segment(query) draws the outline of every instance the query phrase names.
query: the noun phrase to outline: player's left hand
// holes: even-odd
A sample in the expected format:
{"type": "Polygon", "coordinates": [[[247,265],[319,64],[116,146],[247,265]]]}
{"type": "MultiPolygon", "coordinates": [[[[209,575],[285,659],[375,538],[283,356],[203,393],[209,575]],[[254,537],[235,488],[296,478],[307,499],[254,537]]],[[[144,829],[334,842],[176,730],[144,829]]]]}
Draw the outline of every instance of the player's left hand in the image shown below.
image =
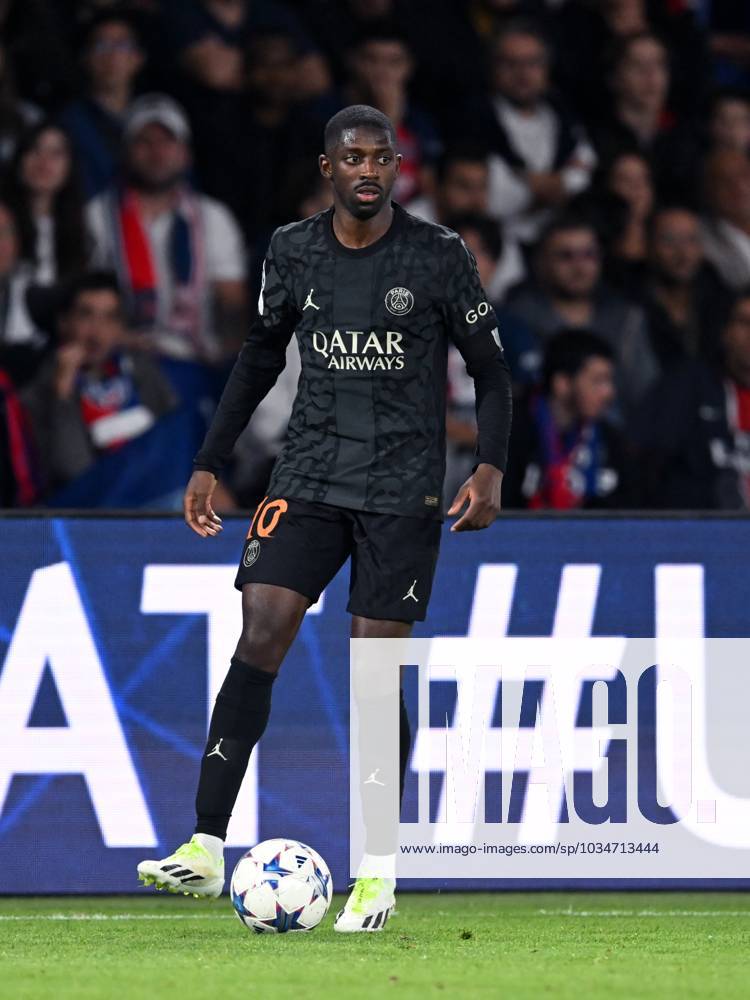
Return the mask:
{"type": "Polygon", "coordinates": [[[484,463],[479,465],[473,475],[461,486],[448,512],[449,517],[458,513],[469,500],[468,510],[451,526],[451,532],[486,529],[493,522],[501,511],[501,487],[503,475],[495,466],[484,463]]]}
{"type": "Polygon", "coordinates": [[[221,519],[213,510],[211,502],[217,483],[216,477],[208,471],[196,470],[192,474],[185,492],[183,502],[183,508],[185,521],[200,537],[215,537],[222,529],[221,519]]]}

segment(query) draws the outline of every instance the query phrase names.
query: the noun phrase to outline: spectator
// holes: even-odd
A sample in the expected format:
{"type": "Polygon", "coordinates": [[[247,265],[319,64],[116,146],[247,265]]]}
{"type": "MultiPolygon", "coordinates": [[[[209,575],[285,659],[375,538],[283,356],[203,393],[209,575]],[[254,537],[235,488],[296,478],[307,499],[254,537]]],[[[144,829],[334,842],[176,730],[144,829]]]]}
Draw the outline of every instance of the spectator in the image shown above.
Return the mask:
{"type": "Polygon", "coordinates": [[[299,220],[307,218],[331,207],[333,203],[333,196],[330,181],[322,176],[317,163],[313,162],[298,164],[298,169],[291,173],[281,193],[280,209],[285,219],[292,220],[299,220]]]}
{"type": "Polygon", "coordinates": [[[489,167],[486,152],[473,145],[460,145],[448,149],[437,162],[436,187],[431,195],[424,194],[409,205],[410,212],[430,222],[444,224],[450,218],[469,213],[487,214],[489,202],[489,167]]]}
{"type": "Polygon", "coordinates": [[[360,39],[386,19],[402,30],[407,30],[414,15],[414,9],[404,11],[404,5],[396,0],[303,0],[304,18],[318,44],[323,48],[338,86],[343,86],[349,75],[348,56],[360,39]]]}
{"type": "MultiPolygon", "coordinates": [[[[507,253],[503,243],[502,234],[496,223],[488,217],[478,213],[467,213],[447,219],[446,225],[460,234],[476,261],[482,285],[497,312],[502,308],[501,304],[508,289],[518,283],[524,276],[523,262],[519,252],[507,253]]],[[[507,342],[505,348],[508,353],[507,342]]]]}
{"type": "Polygon", "coordinates": [[[741,152],[724,149],[712,153],[706,160],[704,166],[704,196],[708,211],[704,221],[704,238],[707,256],[727,285],[735,290],[739,290],[750,284],[750,159],[741,152]]]}
{"type": "Polygon", "coordinates": [[[619,153],[604,172],[605,191],[618,197],[626,207],[623,224],[608,246],[608,273],[617,284],[628,290],[635,284],[645,263],[647,251],[647,221],[653,209],[655,201],[651,168],[648,159],[636,151],[619,153]]]}
{"type": "Polygon", "coordinates": [[[559,8],[549,31],[555,37],[558,56],[556,74],[562,89],[586,121],[602,120],[609,112],[606,90],[602,85],[608,69],[608,56],[624,39],[637,34],[653,32],[664,42],[670,53],[672,98],[679,113],[692,114],[699,108],[709,70],[705,38],[686,2],[657,0],[566,0],[559,8]]]}
{"type": "MultiPolygon", "coordinates": [[[[522,272],[508,270],[504,259],[501,236],[497,224],[485,215],[467,214],[449,220],[448,225],[460,235],[475,259],[481,283],[493,305],[498,318],[503,346],[515,386],[537,382],[541,358],[538,341],[524,324],[506,313],[499,300],[510,283],[520,277],[522,272]]],[[[444,494],[448,505],[471,473],[476,457],[476,424],[474,383],[467,373],[464,360],[456,347],[450,344],[448,352],[448,401],[446,417],[447,467],[444,494]]]]}
{"type": "Polygon", "coordinates": [[[550,54],[546,43],[532,22],[516,21],[508,24],[497,36],[492,47],[492,98],[479,108],[472,122],[474,134],[483,136],[490,153],[490,214],[504,220],[509,236],[522,242],[534,242],[551,209],[562,205],[589,185],[596,157],[578,122],[550,95],[549,67],[550,54]]]}
{"type": "Polygon", "coordinates": [[[649,223],[648,266],[643,285],[643,296],[652,348],[664,371],[687,358],[715,359],[719,350],[721,329],[725,323],[731,297],[729,292],[706,261],[698,216],[688,208],[674,206],[657,209],[649,223]]]}
{"type": "Polygon", "coordinates": [[[734,0],[703,0],[710,36],[710,46],[713,59],[713,75],[722,85],[745,86],[750,85],[750,11],[746,4],[738,3],[734,0]]]}
{"type": "Polygon", "coordinates": [[[430,191],[434,185],[434,168],[441,151],[441,142],[431,117],[409,99],[408,87],[414,68],[414,61],[407,41],[394,25],[384,22],[372,26],[357,40],[348,56],[349,79],[335,108],[331,112],[350,104],[366,104],[376,107],[388,116],[396,128],[398,148],[403,158],[399,174],[393,190],[393,199],[404,205],[425,191],[430,191]]]}
{"type": "Polygon", "coordinates": [[[194,94],[191,99],[191,119],[194,125],[197,173],[206,192],[227,205],[241,224],[249,247],[262,257],[273,228],[290,219],[282,216],[282,207],[288,187],[301,162],[314,162],[320,150],[321,124],[308,108],[298,105],[296,90],[299,54],[295,37],[287,33],[271,31],[252,35],[246,51],[246,78],[244,91],[218,95],[209,91],[194,94]],[[232,156],[228,157],[225,150],[232,148],[232,156]]]}
{"type": "Polygon", "coordinates": [[[42,359],[48,337],[38,329],[30,311],[28,303],[31,279],[31,268],[19,260],[20,243],[16,218],[8,203],[0,202],[0,367],[18,388],[34,375],[42,359]]]}
{"type": "Polygon", "coordinates": [[[27,507],[33,505],[39,496],[37,457],[28,416],[19,398],[14,385],[8,373],[0,366],[0,508],[27,507]]]}
{"type": "Polygon", "coordinates": [[[612,159],[624,149],[638,149],[651,160],[659,194],[688,201],[694,194],[694,166],[698,152],[695,137],[691,129],[680,123],[667,105],[670,82],[670,69],[668,52],[660,39],[653,33],[646,31],[624,37],[614,51],[610,78],[614,107],[595,132],[596,146],[604,159],[612,159]]]}
{"type": "Polygon", "coordinates": [[[86,472],[98,458],[114,451],[148,431],[162,415],[174,408],[175,400],[172,391],[153,360],[142,352],[127,349],[122,299],[114,275],[96,272],[82,276],[67,289],[59,312],[58,331],[60,345],[28,389],[27,398],[47,482],[51,489],[65,484],[86,472]]]}
{"type": "Polygon", "coordinates": [[[63,129],[50,122],[41,122],[23,136],[11,165],[4,195],[17,211],[22,257],[33,264],[35,282],[42,285],[50,285],[59,280],[64,280],[81,271],[87,265],[89,243],[86,232],[82,202],[69,138],[63,129]]]}
{"type": "Polygon", "coordinates": [[[0,5],[0,32],[5,44],[5,50],[19,95],[25,100],[50,112],[54,111],[73,91],[75,62],[67,42],[63,15],[57,3],[50,3],[46,0],[4,0],[0,5]]]}
{"type": "Polygon", "coordinates": [[[508,469],[503,485],[503,498],[505,507],[563,510],[629,506],[631,485],[625,446],[619,432],[605,417],[615,397],[615,365],[610,345],[588,330],[563,330],[550,340],[545,351],[543,386],[541,392],[533,391],[515,410],[508,469]]]}
{"type": "Polygon", "coordinates": [[[133,102],[125,124],[125,183],[100,195],[88,205],[88,217],[95,244],[95,260],[98,267],[117,269],[120,284],[125,289],[130,322],[143,336],[144,343],[168,356],[179,359],[215,363],[235,352],[244,323],[246,293],[242,239],[233,218],[224,206],[194,191],[186,179],[190,161],[190,130],[182,109],[167,96],[152,93],[133,102]]]}
{"type": "Polygon", "coordinates": [[[722,355],[720,363],[714,366],[692,360],[667,373],[650,394],[643,408],[639,437],[643,453],[640,465],[647,490],[645,500],[649,506],[691,510],[750,509],[750,296],[743,292],[737,299],[722,333],[722,355]]]}
{"type": "Polygon", "coordinates": [[[617,363],[618,398],[627,416],[631,413],[656,374],[656,363],[650,348],[642,309],[607,287],[601,280],[601,253],[596,231],[589,223],[573,217],[554,220],[543,234],[536,252],[534,277],[518,286],[508,297],[507,306],[511,314],[522,320],[544,344],[562,328],[587,329],[601,336],[611,348],[617,363]]]}
{"type": "Polygon", "coordinates": [[[243,89],[245,80],[245,53],[254,33],[284,34],[293,38],[296,46],[301,52],[295,90],[299,99],[311,98],[326,92],[330,86],[330,78],[326,62],[310,43],[298,18],[290,8],[278,0],[169,0],[164,0],[163,11],[165,34],[176,51],[178,65],[193,85],[217,92],[238,92],[243,89]]]}
{"type": "Polygon", "coordinates": [[[739,152],[746,156],[750,154],[750,95],[742,91],[724,90],[715,95],[710,107],[708,119],[708,136],[711,150],[729,150],[739,152]]]}
{"type": "Polygon", "coordinates": [[[36,124],[42,117],[41,111],[34,105],[18,98],[7,54],[4,46],[0,45],[0,166],[4,166],[13,158],[21,138],[26,129],[36,124]]]}
{"type": "Polygon", "coordinates": [[[90,198],[104,190],[113,180],[117,171],[124,116],[133,97],[135,81],[143,65],[144,55],[133,16],[121,8],[115,7],[101,12],[88,23],[83,40],[82,61],[87,80],[85,95],[68,105],[61,115],[61,121],[71,138],[78,160],[86,195],[90,198]]]}
{"type": "Polygon", "coordinates": [[[409,204],[409,211],[425,220],[454,228],[455,221],[467,217],[485,217],[480,225],[486,234],[486,247],[499,247],[499,254],[491,273],[486,274],[484,280],[490,280],[484,286],[490,298],[498,302],[510,286],[521,280],[525,272],[525,266],[518,245],[512,240],[505,238],[499,223],[487,217],[489,192],[489,170],[486,155],[475,147],[467,146],[450,149],[438,162],[437,183],[433,197],[422,196],[409,204]],[[495,230],[494,235],[487,231],[493,226],[495,230]]]}

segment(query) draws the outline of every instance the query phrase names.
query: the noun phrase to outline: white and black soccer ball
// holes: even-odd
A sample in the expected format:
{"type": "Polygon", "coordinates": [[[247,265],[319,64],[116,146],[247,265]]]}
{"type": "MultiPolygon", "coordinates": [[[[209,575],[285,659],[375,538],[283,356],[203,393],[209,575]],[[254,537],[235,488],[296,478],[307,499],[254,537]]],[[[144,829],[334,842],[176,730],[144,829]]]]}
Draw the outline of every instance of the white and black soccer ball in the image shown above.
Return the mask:
{"type": "Polygon", "coordinates": [[[329,908],[332,899],[333,889],[331,874],[325,862],[317,852],[305,844],[290,839],[272,839],[260,843],[245,853],[235,867],[230,884],[231,899],[238,917],[247,928],[258,933],[281,933],[311,930],[322,920],[329,908]]]}

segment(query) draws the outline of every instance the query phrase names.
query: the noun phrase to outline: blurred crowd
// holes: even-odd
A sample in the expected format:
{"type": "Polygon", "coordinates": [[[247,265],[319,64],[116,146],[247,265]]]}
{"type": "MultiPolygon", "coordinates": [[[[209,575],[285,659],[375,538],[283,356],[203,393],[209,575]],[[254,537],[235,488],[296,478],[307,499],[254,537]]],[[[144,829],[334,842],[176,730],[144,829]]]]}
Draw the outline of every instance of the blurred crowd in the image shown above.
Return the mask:
{"type": "MultiPolygon", "coordinates": [[[[255,307],[262,258],[274,227],[328,208],[332,197],[317,168],[323,124],[341,106],[373,104],[394,120],[403,161],[394,196],[410,212],[458,231],[473,253],[497,317],[514,384],[515,410],[503,505],[514,508],[569,510],[583,508],[747,509],[750,505],[750,4],[719,0],[133,0],[0,0],[0,507],[174,507],[255,307]]],[[[281,444],[300,368],[293,342],[284,374],[241,438],[217,498],[220,509],[247,508],[259,499],[281,444]]],[[[472,385],[457,351],[449,355],[447,499],[472,470],[476,431],[472,385]]]]}

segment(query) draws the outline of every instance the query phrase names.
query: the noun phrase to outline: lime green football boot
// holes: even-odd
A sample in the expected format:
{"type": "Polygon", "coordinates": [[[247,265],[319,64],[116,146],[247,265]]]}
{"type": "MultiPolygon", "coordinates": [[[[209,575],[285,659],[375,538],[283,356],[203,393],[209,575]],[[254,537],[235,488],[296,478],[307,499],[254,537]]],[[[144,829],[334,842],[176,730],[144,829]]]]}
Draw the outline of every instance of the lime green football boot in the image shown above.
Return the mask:
{"type": "Polygon", "coordinates": [[[334,930],[343,933],[370,932],[382,931],[395,906],[395,880],[388,878],[370,878],[357,878],[345,907],[338,913],[334,925],[334,930]]]}
{"type": "Polygon", "coordinates": [[[194,836],[190,842],[182,845],[171,855],[161,860],[144,860],[137,866],[138,878],[146,886],[153,885],[158,890],[165,889],[170,892],[201,897],[217,897],[221,895],[224,884],[224,861],[213,856],[194,836]]]}

